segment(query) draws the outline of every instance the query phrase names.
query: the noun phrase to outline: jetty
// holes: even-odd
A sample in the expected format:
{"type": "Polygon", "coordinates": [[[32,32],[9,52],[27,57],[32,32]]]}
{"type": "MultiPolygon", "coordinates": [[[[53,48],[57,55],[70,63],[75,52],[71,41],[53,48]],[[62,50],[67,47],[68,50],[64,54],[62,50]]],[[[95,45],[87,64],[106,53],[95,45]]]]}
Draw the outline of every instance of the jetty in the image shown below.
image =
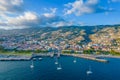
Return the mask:
{"type": "MultiPolygon", "coordinates": [[[[44,54],[41,53],[39,54],[32,54],[32,55],[28,57],[29,56],[25,57],[27,56],[21,56],[7,55],[0,55],[0,61],[28,61],[33,59],[34,60],[38,60],[33,58],[42,57],[52,57],[55,55],[52,53],[45,53],[47,54],[43,53],[44,54]]],[[[104,59],[98,57],[98,55],[94,55],[84,54],[69,54],[65,53],[67,54],[59,54],[59,57],[61,55],[68,56],[72,56],[86,59],[95,61],[102,62],[106,63],[109,62],[108,60],[104,59]]]]}
{"type": "Polygon", "coordinates": [[[83,54],[63,54],[61,55],[68,56],[72,56],[82,58],[95,61],[106,63],[109,62],[108,60],[104,59],[97,58],[95,55],[91,55],[83,54]]]}
{"type": "Polygon", "coordinates": [[[28,61],[32,58],[0,58],[0,61],[28,61]]]}
{"type": "Polygon", "coordinates": [[[22,56],[18,55],[20,56],[16,55],[0,55],[0,61],[28,61],[32,59],[32,57],[30,56],[22,56]]]}
{"type": "Polygon", "coordinates": [[[36,54],[35,52],[33,55],[32,53],[32,58],[37,57],[53,57],[55,55],[52,53],[38,53],[36,54]]]}
{"type": "Polygon", "coordinates": [[[23,61],[36,60],[40,60],[39,57],[53,57],[55,55],[53,54],[46,54],[48,53],[44,54],[46,53],[34,54],[36,53],[32,54],[31,56],[27,56],[13,55],[0,55],[0,61],[23,61]]]}

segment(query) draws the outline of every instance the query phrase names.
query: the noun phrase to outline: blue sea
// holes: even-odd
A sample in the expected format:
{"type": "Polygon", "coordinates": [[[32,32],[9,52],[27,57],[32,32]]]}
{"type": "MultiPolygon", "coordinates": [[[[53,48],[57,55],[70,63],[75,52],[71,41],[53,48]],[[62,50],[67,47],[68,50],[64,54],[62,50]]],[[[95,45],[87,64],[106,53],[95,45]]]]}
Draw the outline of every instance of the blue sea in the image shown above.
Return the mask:
{"type": "Polygon", "coordinates": [[[42,60],[38,60],[34,61],[33,60],[34,68],[30,68],[31,62],[32,61],[0,61],[0,80],[120,80],[120,59],[109,58],[105,58],[111,62],[107,63],[102,63],[94,61],[78,58],[76,58],[76,60],[78,62],[74,63],[73,61],[75,58],[73,57],[71,57],[63,56],[59,58],[58,61],[62,68],[61,70],[57,70],[58,65],[56,64],[55,63],[56,59],[55,58],[45,57],[44,56],[42,60]],[[87,72],[89,69],[89,65],[91,68],[92,74],[86,74],[86,70],[87,72]]]}

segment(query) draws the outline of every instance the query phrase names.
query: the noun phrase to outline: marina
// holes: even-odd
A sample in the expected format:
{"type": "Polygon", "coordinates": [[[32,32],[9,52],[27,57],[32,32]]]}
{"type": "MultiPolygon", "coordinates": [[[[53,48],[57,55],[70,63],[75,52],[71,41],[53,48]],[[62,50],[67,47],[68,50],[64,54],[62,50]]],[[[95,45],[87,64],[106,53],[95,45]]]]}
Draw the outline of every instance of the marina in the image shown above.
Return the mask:
{"type": "Polygon", "coordinates": [[[1,64],[0,71],[0,80],[33,80],[118,80],[120,79],[119,77],[120,67],[119,69],[120,62],[119,64],[120,59],[112,58],[104,58],[106,59],[110,61],[110,62],[106,64],[95,61],[85,59],[76,57],[76,59],[77,63],[75,64],[74,65],[73,61],[75,58],[71,56],[60,56],[62,57],[58,58],[58,64],[55,64],[55,59],[53,58],[47,57],[43,57],[43,60],[40,61],[40,60],[21,61],[0,61],[0,66],[1,64]],[[117,67],[115,68],[113,70],[113,67],[117,67]],[[20,75],[21,74],[23,75],[20,75]],[[111,75],[113,76],[110,76],[111,75]]]}
{"type": "Polygon", "coordinates": [[[119,19],[120,13],[120,0],[1,0],[0,3],[0,80],[120,80],[120,17],[119,19]]]}
{"type": "Polygon", "coordinates": [[[96,56],[92,55],[80,54],[63,54],[61,55],[67,56],[71,56],[81,58],[92,60],[94,61],[106,63],[109,62],[108,60],[104,59],[97,58],[96,56]]]}
{"type": "MultiPolygon", "coordinates": [[[[27,61],[33,59],[31,60],[36,60],[36,57],[53,57],[55,55],[53,54],[34,54],[34,55],[30,57],[18,56],[14,56],[10,55],[12,56],[7,58],[6,57],[2,57],[1,56],[0,61],[27,61]],[[52,55],[53,56],[51,56],[51,55],[52,55]]],[[[98,56],[97,57],[92,55],[78,54],[61,54],[61,55],[66,56],[74,56],[75,57],[87,59],[95,61],[102,62],[106,63],[109,62],[108,60],[97,58],[98,56]]],[[[55,64],[59,64],[57,62],[57,58],[56,59],[56,60],[55,64]]],[[[76,59],[75,58],[73,62],[76,63],[76,59]]],[[[41,60],[41,58],[39,58],[37,59],[41,60]]],[[[60,56],[60,54],[59,56],[56,57],[61,57],[60,56]]]]}

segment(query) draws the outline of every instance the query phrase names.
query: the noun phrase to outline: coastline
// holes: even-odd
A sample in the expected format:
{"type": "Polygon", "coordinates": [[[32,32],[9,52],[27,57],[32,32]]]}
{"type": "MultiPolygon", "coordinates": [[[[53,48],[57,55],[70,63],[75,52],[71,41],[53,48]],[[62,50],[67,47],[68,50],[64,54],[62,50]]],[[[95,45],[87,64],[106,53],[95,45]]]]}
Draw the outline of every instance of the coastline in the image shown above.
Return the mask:
{"type": "Polygon", "coordinates": [[[61,54],[64,55],[69,56],[73,56],[77,57],[75,55],[87,56],[91,57],[100,58],[98,57],[105,58],[120,58],[120,56],[110,55],[97,55],[85,54],[61,54]]]}
{"type": "Polygon", "coordinates": [[[27,55],[23,55],[9,54],[0,54],[0,61],[25,61],[36,60],[38,60],[33,58],[40,57],[53,57],[54,55],[53,54],[43,53],[40,53],[36,54],[27,55]]]}
{"type": "MultiPolygon", "coordinates": [[[[4,54],[0,54],[0,61],[28,61],[33,59],[34,61],[35,59],[32,58],[39,57],[53,57],[54,55],[55,54],[45,53],[34,53],[36,54],[31,54],[31,56],[29,55],[30,56],[24,55],[11,55],[13,54],[8,55],[4,54]]],[[[106,63],[110,61],[107,60],[102,58],[120,58],[120,56],[106,55],[96,55],[82,54],[69,54],[65,53],[67,54],[61,54],[61,56],[71,56],[75,57],[82,58],[95,61],[100,62],[106,63]]]]}
{"type": "Polygon", "coordinates": [[[96,57],[100,57],[107,58],[119,58],[120,60],[120,56],[110,55],[96,55],[96,57]]]}
{"type": "Polygon", "coordinates": [[[96,55],[82,54],[61,54],[64,56],[70,56],[82,58],[95,61],[99,62],[108,63],[109,61],[105,59],[102,58],[116,58],[120,59],[120,56],[108,55],[96,55]]]}
{"type": "Polygon", "coordinates": [[[8,55],[4,54],[0,54],[0,61],[29,61],[31,58],[31,56],[21,55],[12,55],[10,54],[11,55],[6,54],[8,55]]]}

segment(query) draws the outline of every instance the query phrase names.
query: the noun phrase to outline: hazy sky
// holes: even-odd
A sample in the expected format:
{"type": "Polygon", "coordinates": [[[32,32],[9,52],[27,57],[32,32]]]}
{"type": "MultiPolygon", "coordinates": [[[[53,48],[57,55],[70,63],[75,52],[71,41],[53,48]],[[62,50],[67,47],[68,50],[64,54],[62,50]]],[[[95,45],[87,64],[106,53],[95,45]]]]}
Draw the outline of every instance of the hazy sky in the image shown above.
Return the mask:
{"type": "Polygon", "coordinates": [[[44,27],[48,26],[55,27],[65,26],[76,25],[94,25],[113,24],[120,24],[120,0],[0,0],[0,29],[19,29],[29,27],[44,27]]]}

